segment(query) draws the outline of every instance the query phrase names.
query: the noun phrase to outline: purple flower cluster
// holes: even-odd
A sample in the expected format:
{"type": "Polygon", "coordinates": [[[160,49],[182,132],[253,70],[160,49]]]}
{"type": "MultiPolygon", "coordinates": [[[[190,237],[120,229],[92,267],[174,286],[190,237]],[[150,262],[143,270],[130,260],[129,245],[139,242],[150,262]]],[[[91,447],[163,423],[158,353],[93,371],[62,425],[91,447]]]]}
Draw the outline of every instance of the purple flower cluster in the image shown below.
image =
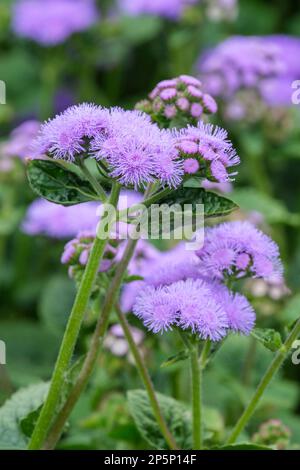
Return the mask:
{"type": "Polygon", "coordinates": [[[229,329],[246,334],[250,332],[254,325],[255,319],[255,314],[251,306],[242,295],[230,293],[225,287],[214,284],[201,279],[188,279],[184,281],[179,281],[166,286],[156,287],[148,286],[142,290],[138,296],[133,309],[134,314],[143,320],[144,324],[152,331],[156,333],[170,329],[175,326],[196,333],[203,339],[210,339],[217,342],[226,335],[229,329]],[[219,293],[221,287],[223,296],[219,293]]]}
{"type": "Polygon", "coordinates": [[[167,122],[171,120],[183,118],[188,119],[190,123],[192,118],[196,124],[204,114],[214,114],[217,110],[217,104],[210,94],[203,93],[201,81],[191,76],[186,75],[182,75],[176,78],[159,82],[149,95],[148,100],[144,100],[138,103],[136,107],[152,116],[153,120],[161,122],[167,122]]]}
{"type": "Polygon", "coordinates": [[[24,122],[16,128],[11,133],[8,141],[4,144],[2,148],[2,152],[6,155],[10,157],[18,157],[22,159],[31,156],[31,147],[32,143],[37,136],[39,131],[40,125],[38,121],[33,120],[29,120],[24,122]]]}
{"type": "MultiPolygon", "coordinates": [[[[72,278],[74,268],[81,267],[85,267],[88,261],[89,257],[95,238],[95,231],[82,231],[73,239],[66,244],[61,259],[61,263],[69,266],[69,274],[72,278]]],[[[107,244],[104,255],[99,267],[99,272],[105,272],[112,268],[116,260],[118,240],[114,240],[107,244]]]]}
{"type": "Polygon", "coordinates": [[[62,159],[73,162],[76,157],[86,153],[90,149],[86,142],[93,138],[99,133],[104,131],[107,127],[109,111],[96,105],[83,103],[85,104],[73,106],[42,125],[40,130],[39,135],[34,144],[34,152],[36,156],[47,154],[56,159],[62,159]]]}
{"type": "Polygon", "coordinates": [[[12,27],[15,33],[19,36],[31,39],[39,43],[44,46],[52,46],[64,42],[68,37],[74,33],[88,29],[99,17],[94,0],[18,0],[13,8],[13,14],[12,27]]]}
{"type": "Polygon", "coordinates": [[[175,146],[175,141],[171,132],[166,130],[160,130],[158,126],[152,123],[149,116],[138,111],[125,111],[120,108],[105,109],[91,104],[82,104],[70,108],[42,126],[38,137],[35,143],[35,156],[46,154],[56,159],[62,159],[73,162],[80,158],[92,157],[103,163],[111,177],[117,179],[122,185],[138,187],[157,180],[163,185],[174,187],[179,186],[182,180],[183,171],[182,162],[178,157],[178,151],[175,146]]]}
{"type": "Polygon", "coordinates": [[[108,127],[106,133],[99,134],[92,143],[92,149],[97,160],[104,161],[108,166],[110,170],[110,175],[124,185],[131,185],[136,189],[140,186],[144,186],[157,180],[163,185],[167,185],[170,187],[175,187],[179,186],[182,180],[183,173],[182,162],[178,157],[178,152],[176,148],[173,135],[168,130],[162,130],[155,124],[151,123],[150,117],[145,114],[138,111],[124,111],[120,109],[112,109],[110,113],[110,118],[108,127]]]}
{"type": "Polygon", "coordinates": [[[177,327],[188,330],[198,335],[203,339],[218,341],[231,331],[247,335],[253,329],[255,322],[255,312],[245,297],[228,289],[226,283],[228,278],[234,279],[247,276],[251,278],[278,279],[282,278],[282,266],[277,245],[270,238],[248,222],[239,221],[226,223],[207,229],[204,247],[196,252],[186,251],[184,242],[166,253],[156,251],[148,259],[142,256],[136,273],[134,265],[132,273],[140,275],[144,279],[128,284],[123,290],[121,300],[122,308],[126,311],[132,310],[144,323],[148,329],[156,333],[177,327]]]}
{"type": "Polygon", "coordinates": [[[186,7],[196,2],[198,0],[119,0],[120,7],[121,11],[126,14],[134,16],[141,15],[152,15],[165,17],[172,20],[176,20],[181,17],[186,7]]]}
{"type": "Polygon", "coordinates": [[[283,269],[280,259],[278,246],[273,240],[250,223],[246,221],[237,221],[235,222],[227,222],[211,228],[207,229],[205,236],[205,242],[203,248],[197,252],[200,262],[199,270],[205,274],[216,279],[223,279],[227,276],[234,276],[238,278],[250,276],[267,280],[275,276],[279,278],[282,277],[283,269]]]}
{"type": "Polygon", "coordinates": [[[176,145],[184,162],[184,171],[188,174],[198,174],[210,180],[220,183],[228,182],[236,173],[229,174],[227,169],[239,164],[240,160],[236,153],[231,143],[228,139],[227,131],[211,124],[205,124],[201,121],[197,127],[189,126],[179,131],[173,132],[177,140],[176,145]]]}
{"type": "Polygon", "coordinates": [[[262,98],[269,105],[290,105],[291,83],[300,76],[300,64],[294,60],[300,53],[300,39],[286,36],[245,37],[241,36],[233,36],[202,56],[198,64],[198,69],[206,90],[214,96],[222,97],[226,100],[232,99],[235,94],[242,90],[255,90],[258,96],[262,98]]]}
{"type": "Polygon", "coordinates": [[[29,235],[43,235],[54,238],[64,239],[76,236],[79,231],[86,230],[95,230],[98,222],[98,218],[96,214],[99,204],[95,202],[89,202],[73,206],[66,207],[49,202],[43,199],[36,199],[29,207],[22,225],[22,230],[29,235]]]}

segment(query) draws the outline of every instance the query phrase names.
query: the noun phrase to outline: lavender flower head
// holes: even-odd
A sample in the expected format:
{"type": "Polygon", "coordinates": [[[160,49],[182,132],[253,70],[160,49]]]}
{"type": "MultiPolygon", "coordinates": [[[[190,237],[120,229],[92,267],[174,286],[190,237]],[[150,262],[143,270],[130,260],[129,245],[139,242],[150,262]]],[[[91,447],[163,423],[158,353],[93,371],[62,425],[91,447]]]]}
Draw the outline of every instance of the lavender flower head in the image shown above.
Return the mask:
{"type": "Polygon", "coordinates": [[[22,231],[29,235],[43,235],[53,238],[64,239],[76,236],[79,231],[86,230],[92,230],[96,231],[96,227],[98,222],[98,218],[96,214],[99,204],[96,202],[89,202],[73,206],[66,207],[49,202],[43,199],[36,199],[29,207],[22,225],[22,231]]]}
{"type": "Polygon", "coordinates": [[[136,108],[141,110],[151,115],[152,119],[164,125],[164,127],[168,127],[170,121],[178,121],[191,122],[195,124],[202,118],[204,114],[214,114],[217,110],[217,105],[212,96],[203,92],[201,82],[197,79],[188,75],[182,75],[176,78],[165,80],[158,83],[148,96],[148,99],[137,103],[136,108]]]}
{"type": "Polygon", "coordinates": [[[42,126],[38,137],[35,142],[34,151],[35,156],[46,154],[55,159],[62,159],[76,163],[80,159],[90,157],[95,158],[102,163],[110,176],[126,186],[132,186],[136,189],[158,180],[161,184],[171,187],[178,187],[182,180],[183,171],[182,162],[178,157],[174,138],[170,131],[160,130],[157,125],[152,123],[149,116],[138,111],[125,111],[120,108],[105,109],[94,105],[85,103],[80,105],[71,107],[42,126]]]}
{"type": "Polygon", "coordinates": [[[7,142],[5,142],[2,148],[2,152],[7,156],[12,157],[17,157],[23,159],[27,157],[31,156],[31,147],[32,143],[37,136],[39,131],[40,125],[38,121],[33,120],[29,120],[24,122],[12,131],[7,142]]]}
{"type": "Polygon", "coordinates": [[[236,173],[228,173],[228,169],[239,164],[240,160],[236,153],[231,143],[228,139],[227,131],[211,124],[205,124],[201,121],[196,127],[188,126],[187,128],[174,132],[177,142],[177,147],[184,162],[184,169],[186,174],[197,174],[217,183],[225,183],[231,180],[236,173]]]}
{"type": "Polygon", "coordinates": [[[161,332],[178,327],[196,334],[202,339],[209,339],[213,341],[219,341],[227,334],[230,329],[248,335],[254,325],[255,317],[253,309],[244,297],[238,294],[229,293],[224,286],[220,286],[226,295],[226,301],[218,293],[220,287],[203,279],[188,279],[184,281],[179,281],[167,286],[159,287],[146,286],[138,295],[133,308],[133,313],[142,320],[147,328],[155,333],[161,332]]]}
{"type": "Polygon", "coordinates": [[[211,228],[207,229],[203,248],[197,252],[200,260],[200,271],[213,278],[219,279],[223,279],[228,276],[233,276],[237,278],[248,276],[268,280],[274,276],[278,277],[282,277],[283,269],[277,244],[268,236],[247,221],[236,221],[234,222],[227,222],[211,228]]]}
{"type": "MultiPolygon", "coordinates": [[[[221,97],[229,104],[236,97],[235,110],[237,120],[243,117],[246,111],[243,102],[244,96],[247,103],[248,93],[255,92],[254,99],[251,93],[251,101],[258,103],[262,102],[270,106],[291,106],[291,83],[300,76],[300,64],[293,59],[300,54],[300,39],[282,35],[278,36],[253,37],[233,36],[202,56],[197,66],[204,84],[205,89],[215,97],[221,97]],[[240,102],[240,109],[237,108],[240,102]]],[[[233,109],[229,112],[233,114],[233,109]]]]}
{"type": "Polygon", "coordinates": [[[153,15],[165,17],[172,20],[176,20],[181,17],[186,7],[196,2],[198,0],[119,0],[120,7],[121,11],[126,14],[134,16],[143,15],[153,15]]]}
{"type": "Polygon", "coordinates": [[[91,146],[96,159],[103,162],[107,165],[110,176],[116,179],[122,184],[126,186],[132,186],[136,189],[158,180],[163,185],[175,188],[181,184],[183,173],[182,161],[179,159],[173,135],[168,131],[164,130],[160,130],[156,124],[151,123],[149,116],[138,111],[125,111],[114,107],[110,112],[109,122],[106,133],[98,134],[93,141],[91,146]]]}
{"type": "Polygon", "coordinates": [[[97,11],[94,0],[18,0],[13,8],[12,28],[17,35],[31,39],[44,46],[53,46],[64,42],[70,36],[74,33],[86,30],[97,21],[99,14],[97,11]]]}
{"type": "Polygon", "coordinates": [[[108,122],[108,110],[102,108],[91,104],[84,103],[84,104],[73,106],[68,109],[51,120],[42,125],[38,136],[33,147],[35,156],[39,156],[45,154],[55,159],[63,159],[72,162],[79,156],[89,151],[89,143],[92,138],[96,136],[99,132],[103,132],[107,128],[108,122]]]}

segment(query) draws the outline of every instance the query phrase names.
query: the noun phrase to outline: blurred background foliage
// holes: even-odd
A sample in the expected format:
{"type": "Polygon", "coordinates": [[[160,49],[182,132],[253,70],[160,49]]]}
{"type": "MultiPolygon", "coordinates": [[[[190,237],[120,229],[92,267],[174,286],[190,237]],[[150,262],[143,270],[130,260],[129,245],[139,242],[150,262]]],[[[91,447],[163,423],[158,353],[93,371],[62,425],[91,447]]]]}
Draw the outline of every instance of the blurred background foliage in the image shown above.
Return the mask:
{"type": "MultiPolygon", "coordinates": [[[[0,7],[0,77],[7,85],[7,105],[0,105],[0,140],[6,143],[12,130],[27,119],[43,120],[75,103],[89,101],[106,106],[116,105],[131,109],[138,100],[143,99],[159,80],[182,74],[193,74],[198,57],[204,51],[233,35],[265,35],[282,33],[300,36],[300,7],[294,0],[266,2],[262,0],[240,0],[236,19],[221,21],[212,21],[201,6],[193,5],[177,22],[151,15],[127,16],[113,13],[111,0],[97,1],[102,18],[86,31],[73,35],[62,44],[52,47],[44,47],[32,41],[15,36],[11,29],[11,8],[14,0],[2,0],[0,7]]],[[[0,365],[0,404],[17,389],[50,377],[67,317],[76,289],[59,260],[65,241],[42,236],[30,236],[22,232],[20,227],[28,206],[35,198],[26,181],[24,161],[11,158],[9,171],[0,169],[0,299],[0,338],[7,344],[7,366],[0,365]]],[[[279,242],[286,270],[287,285],[291,293],[278,299],[263,294],[252,298],[258,314],[258,325],[282,330],[300,314],[300,163],[299,107],[291,106],[287,113],[270,123],[226,122],[221,114],[215,120],[229,130],[242,161],[231,197],[241,206],[240,218],[254,212],[262,214],[264,227],[279,242]]],[[[69,449],[131,449],[146,448],[131,419],[125,399],[126,390],[141,388],[137,374],[128,356],[116,356],[106,349],[91,383],[72,416],[69,429],[60,446],[69,449]]],[[[208,369],[205,385],[205,404],[213,409],[209,419],[217,440],[225,433],[225,426],[232,426],[273,355],[261,346],[253,346],[253,339],[235,337],[229,339],[216,354],[214,365],[208,369]]],[[[288,360],[262,402],[248,430],[250,435],[257,430],[260,423],[271,418],[280,418],[292,431],[292,446],[300,445],[300,369],[288,360]]],[[[185,402],[188,395],[187,366],[181,362],[166,368],[158,367],[169,357],[176,353],[181,347],[170,333],[158,338],[149,333],[143,341],[143,347],[157,389],[185,402]]],[[[92,326],[86,323],[77,351],[78,357],[85,349],[92,326]]],[[[141,324],[130,317],[131,324],[141,328],[141,324]]]]}

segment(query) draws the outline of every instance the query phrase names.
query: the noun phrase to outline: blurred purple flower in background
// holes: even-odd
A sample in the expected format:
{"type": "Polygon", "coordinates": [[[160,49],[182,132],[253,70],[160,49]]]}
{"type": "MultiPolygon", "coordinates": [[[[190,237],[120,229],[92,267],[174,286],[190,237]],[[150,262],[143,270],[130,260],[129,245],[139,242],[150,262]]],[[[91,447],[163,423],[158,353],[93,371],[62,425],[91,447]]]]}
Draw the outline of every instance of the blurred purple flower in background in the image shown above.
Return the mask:
{"type": "Polygon", "coordinates": [[[31,157],[32,148],[32,144],[34,140],[37,136],[41,125],[40,122],[33,120],[29,120],[24,122],[12,131],[9,137],[8,141],[5,142],[2,147],[1,150],[4,155],[11,157],[17,157],[23,159],[27,157],[31,157]]]}
{"type": "Polygon", "coordinates": [[[153,15],[165,17],[172,20],[176,20],[181,17],[186,7],[193,4],[199,0],[119,0],[119,3],[121,11],[126,14],[135,16],[140,15],[153,15]]]}
{"type": "Polygon", "coordinates": [[[21,37],[26,37],[35,41],[45,46],[52,46],[64,42],[68,37],[74,33],[88,29],[99,17],[94,0],[18,0],[13,7],[13,12],[12,27],[15,33],[21,37]]]}
{"type": "Polygon", "coordinates": [[[29,207],[22,225],[22,230],[29,235],[43,235],[54,238],[63,239],[74,237],[82,230],[90,230],[95,232],[99,219],[96,214],[99,203],[95,202],[89,202],[67,207],[49,202],[43,199],[36,199],[29,207]]]}
{"type": "MultiPolygon", "coordinates": [[[[207,91],[214,96],[230,99],[240,90],[254,90],[270,106],[282,105],[291,106],[291,83],[300,77],[300,63],[294,59],[300,55],[300,38],[279,35],[277,36],[235,36],[231,37],[203,55],[199,61],[197,67],[207,91]]],[[[238,119],[244,116],[239,112],[238,119]]]]}

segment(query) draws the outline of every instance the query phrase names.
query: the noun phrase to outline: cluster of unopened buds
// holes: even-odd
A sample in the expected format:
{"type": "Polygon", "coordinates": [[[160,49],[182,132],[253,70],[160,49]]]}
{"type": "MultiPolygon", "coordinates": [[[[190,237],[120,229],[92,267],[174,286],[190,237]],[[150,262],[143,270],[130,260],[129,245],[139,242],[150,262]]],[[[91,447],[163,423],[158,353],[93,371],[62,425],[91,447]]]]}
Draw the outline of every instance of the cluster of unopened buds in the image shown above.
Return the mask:
{"type": "MultiPolygon", "coordinates": [[[[65,245],[61,260],[62,264],[69,265],[69,278],[75,278],[78,271],[82,271],[87,264],[95,237],[95,232],[89,231],[83,231],[78,234],[77,237],[71,240],[65,245]]],[[[104,273],[110,270],[116,262],[116,258],[118,250],[119,241],[116,239],[111,239],[105,248],[105,252],[98,271],[100,273],[104,273]]]]}
{"type": "Polygon", "coordinates": [[[289,444],[291,433],[290,429],[286,426],[278,419],[272,419],[260,425],[258,432],[253,435],[252,440],[253,442],[258,444],[271,446],[277,450],[283,450],[287,448],[289,444]]]}
{"type": "Polygon", "coordinates": [[[205,114],[214,114],[217,110],[217,105],[212,96],[203,92],[202,87],[202,83],[197,79],[191,76],[186,75],[182,75],[176,78],[160,81],[149,95],[147,99],[137,103],[136,108],[151,115],[152,119],[159,122],[169,121],[175,119],[185,119],[191,122],[191,117],[195,124],[205,114]]]}

